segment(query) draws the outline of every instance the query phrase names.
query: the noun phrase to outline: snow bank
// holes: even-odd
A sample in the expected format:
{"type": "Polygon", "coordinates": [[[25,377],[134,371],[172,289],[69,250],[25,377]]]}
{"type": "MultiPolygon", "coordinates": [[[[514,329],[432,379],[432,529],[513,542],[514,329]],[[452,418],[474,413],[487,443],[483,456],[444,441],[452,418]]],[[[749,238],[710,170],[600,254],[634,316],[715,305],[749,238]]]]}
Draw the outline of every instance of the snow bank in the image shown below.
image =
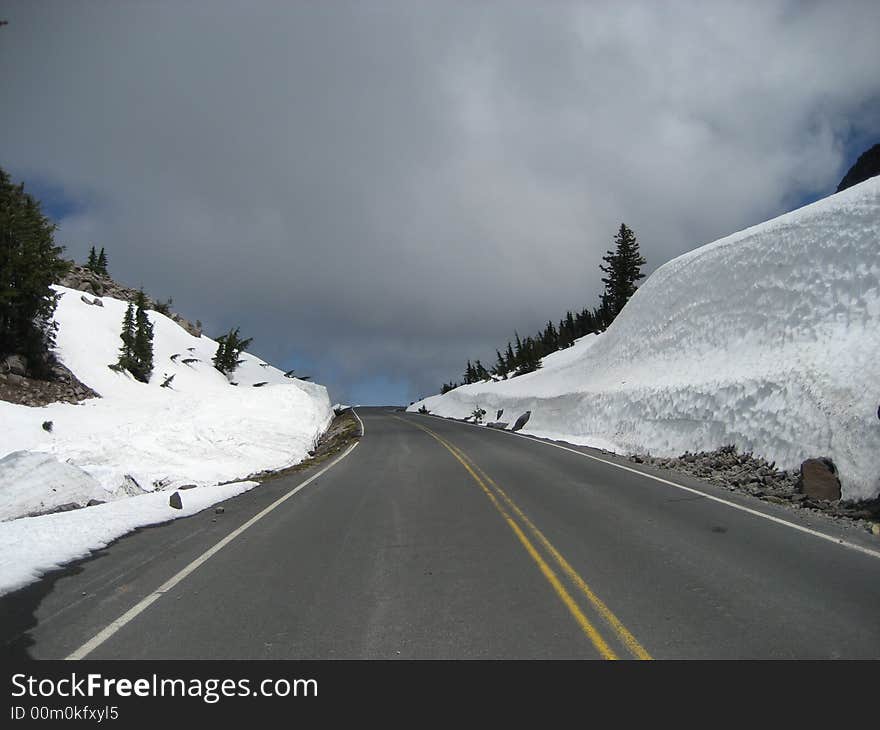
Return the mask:
{"type": "Polygon", "coordinates": [[[0,525],[0,595],[17,589],[37,579],[45,573],[76,559],[87,557],[91,551],[101,549],[117,538],[137,528],[195,514],[205,508],[257,486],[258,482],[247,481],[217,486],[195,488],[181,492],[183,508],[177,511],[168,506],[169,493],[155,492],[75,511],[18,519],[0,525]]]}
{"type": "MultiPolygon", "coordinates": [[[[119,333],[127,302],[103,296],[102,307],[86,304],[80,291],[55,286],[62,295],[55,313],[58,357],[81,381],[103,396],[76,405],[59,403],[35,408],[0,401],[0,458],[9,457],[0,462],[0,519],[6,520],[67,503],[85,504],[90,499],[126,501],[128,507],[102,505],[67,513],[0,523],[0,549],[7,551],[0,572],[0,593],[10,584],[10,570],[22,560],[14,575],[34,575],[48,566],[82,555],[86,545],[98,545],[134,527],[189,514],[169,508],[167,491],[186,484],[213,490],[200,499],[207,505],[224,498],[229,489],[212,485],[244,479],[257,471],[282,468],[301,462],[333,419],[326,387],[295,379],[246,352],[233,377],[236,387],[211,365],[218,343],[207,337],[195,338],[169,318],[152,310],[148,315],[154,326],[154,369],[150,384],[144,384],[107,366],[117,360],[120,344],[119,333]],[[69,544],[69,551],[47,547],[47,559],[40,558],[41,524],[58,534],[57,545],[69,544]],[[101,528],[93,524],[106,514],[123,516],[101,528]],[[131,495],[163,490],[154,503],[131,495]],[[52,431],[43,430],[43,421],[53,421],[52,431]],[[171,375],[170,388],[160,386],[171,375]]],[[[186,492],[188,506],[194,503],[191,495],[208,493],[193,489],[186,492]]]]}
{"type": "Polygon", "coordinates": [[[467,386],[413,404],[412,411],[424,404],[433,414],[464,418],[478,405],[494,417],[494,409],[505,408],[505,421],[531,409],[527,432],[623,452],[648,452],[661,457],[732,444],[792,469],[808,457],[830,456],[839,467],[845,498],[871,498],[880,492],[880,178],[875,178],[826,199],[696,249],[661,266],[645,282],[605,334],[583,338],[571,349],[546,357],[542,370],[506,381],[467,386]]]}

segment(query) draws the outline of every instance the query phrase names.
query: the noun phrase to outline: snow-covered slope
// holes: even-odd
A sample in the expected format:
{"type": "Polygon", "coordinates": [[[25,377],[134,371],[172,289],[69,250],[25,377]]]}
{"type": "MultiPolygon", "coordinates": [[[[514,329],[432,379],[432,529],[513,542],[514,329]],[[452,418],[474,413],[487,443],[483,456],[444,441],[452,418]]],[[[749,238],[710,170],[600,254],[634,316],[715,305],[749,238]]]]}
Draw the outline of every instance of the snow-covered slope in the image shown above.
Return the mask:
{"type": "Polygon", "coordinates": [[[120,345],[119,333],[127,302],[103,296],[101,307],[82,302],[82,292],[56,286],[62,294],[56,312],[58,357],[81,381],[103,396],[76,405],[57,403],[39,409],[0,401],[0,519],[5,520],[67,504],[98,500],[111,503],[72,512],[0,522],[0,594],[62,561],[80,555],[86,547],[101,547],[79,538],[98,535],[89,525],[100,517],[106,528],[98,531],[104,543],[136,526],[171,519],[255,486],[255,481],[219,486],[262,470],[282,468],[302,461],[333,418],[326,387],[284,376],[282,372],[246,352],[234,375],[235,387],[210,363],[218,344],[208,337],[195,338],[166,316],[152,311],[147,314],[154,326],[154,369],[150,384],[139,383],[128,374],[113,372],[107,365],[116,362],[120,345]],[[185,484],[199,487],[183,491],[184,511],[169,508],[167,492],[185,484]],[[28,534],[43,535],[39,552],[22,538],[28,534]],[[163,490],[144,502],[138,495],[163,490]],[[52,431],[43,430],[44,421],[52,421],[52,431]],[[54,556],[45,565],[36,558],[54,556]],[[169,388],[160,385],[173,375],[169,388]],[[46,535],[53,535],[52,544],[45,544],[46,535]]]}
{"type": "Polygon", "coordinates": [[[660,457],[733,444],[774,461],[782,468],[796,468],[805,457],[828,456],[839,466],[845,499],[871,498],[880,492],[880,178],[875,178],[826,199],[696,249],[665,264],[649,277],[605,334],[584,338],[572,349],[546,357],[542,370],[506,381],[465,386],[414,404],[410,411],[424,405],[437,416],[465,417],[478,405],[494,416],[494,409],[505,408],[505,421],[531,409],[528,432],[624,452],[649,452],[660,457]]]}
{"type": "Polygon", "coordinates": [[[186,484],[206,485],[236,479],[260,470],[284,467],[302,460],[333,417],[325,387],[284,377],[282,372],[246,352],[234,374],[235,388],[210,363],[218,343],[207,337],[195,338],[166,316],[152,311],[147,314],[154,325],[154,369],[150,384],[140,383],[126,373],[120,374],[106,367],[117,360],[120,343],[119,332],[127,303],[104,296],[102,308],[83,303],[80,292],[56,286],[63,293],[54,316],[59,325],[57,348],[60,359],[80,380],[103,396],[75,405],[58,403],[40,409],[0,402],[0,413],[4,426],[0,441],[0,457],[19,449],[49,453],[86,471],[107,491],[108,498],[119,496],[129,474],[146,491],[186,484]],[[50,434],[40,426],[46,419],[54,423],[50,434]],[[173,374],[169,388],[160,387],[163,380],[173,374]],[[264,387],[251,387],[265,381],[264,387]]]}

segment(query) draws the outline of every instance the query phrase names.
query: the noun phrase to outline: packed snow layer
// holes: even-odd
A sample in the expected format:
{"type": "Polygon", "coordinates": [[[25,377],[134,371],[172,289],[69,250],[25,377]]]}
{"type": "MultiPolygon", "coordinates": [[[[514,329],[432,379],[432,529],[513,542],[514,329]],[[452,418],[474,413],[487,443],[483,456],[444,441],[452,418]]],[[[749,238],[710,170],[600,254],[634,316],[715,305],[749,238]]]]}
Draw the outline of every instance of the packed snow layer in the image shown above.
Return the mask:
{"type": "Polygon", "coordinates": [[[823,200],[696,249],[661,266],[646,280],[605,334],[580,339],[574,348],[546,357],[541,371],[499,382],[469,385],[413,404],[412,412],[423,405],[436,415],[462,418],[479,405],[492,417],[496,408],[505,408],[504,421],[531,409],[526,432],[617,451],[670,456],[732,444],[777,463],[780,468],[797,468],[806,457],[829,456],[838,465],[845,499],[872,498],[880,492],[880,180],[875,178],[823,200]]]}
{"type": "Polygon", "coordinates": [[[72,504],[83,505],[92,500],[106,501],[111,497],[92,476],[74,465],[60,462],[52,455],[18,450],[0,459],[0,520],[11,519],[26,514],[44,513],[61,506],[72,504]]]}
{"type": "Polygon", "coordinates": [[[0,595],[18,589],[37,579],[42,575],[75,559],[87,557],[91,551],[101,549],[117,538],[139,527],[165,522],[176,517],[190,516],[216,503],[230,498],[257,486],[257,482],[247,481],[222,485],[194,488],[181,492],[183,508],[178,511],[169,507],[169,493],[155,492],[78,510],[35,517],[27,517],[0,524],[0,595]]]}
{"type": "MultiPolygon", "coordinates": [[[[61,403],[35,408],[0,401],[0,458],[10,457],[0,464],[0,519],[6,520],[72,502],[82,505],[92,499],[125,501],[130,507],[95,506],[60,515],[0,522],[0,546],[16,544],[3,565],[24,561],[22,569],[35,570],[41,533],[28,534],[26,525],[51,525],[71,532],[57,535],[59,545],[70,542],[69,560],[82,554],[80,535],[95,535],[93,522],[117,508],[124,516],[106,535],[119,536],[119,530],[182,516],[168,505],[168,491],[185,484],[212,489],[210,503],[228,490],[213,485],[240,480],[262,470],[285,468],[303,460],[334,417],[325,387],[285,376],[280,370],[245,352],[231,382],[211,365],[218,343],[207,337],[193,337],[168,317],[153,311],[147,313],[154,326],[154,370],[149,384],[140,383],[126,373],[116,373],[107,366],[117,361],[120,344],[119,335],[127,303],[105,296],[100,307],[85,303],[81,291],[55,287],[62,294],[56,310],[58,358],[84,383],[103,396],[74,405],[61,403]],[[131,496],[157,491],[155,506],[138,518],[131,510],[154,503],[131,496]],[[49,432],[41,426],[46,420],[54,424],[49,432]],[[160,387],[172,375],[170,387],[160,387]]],[[[0,587],[9,584],[4,569],[0,571],[0,587]]],[[[189,503],[202,490],[187,490],[189,503]]]]}

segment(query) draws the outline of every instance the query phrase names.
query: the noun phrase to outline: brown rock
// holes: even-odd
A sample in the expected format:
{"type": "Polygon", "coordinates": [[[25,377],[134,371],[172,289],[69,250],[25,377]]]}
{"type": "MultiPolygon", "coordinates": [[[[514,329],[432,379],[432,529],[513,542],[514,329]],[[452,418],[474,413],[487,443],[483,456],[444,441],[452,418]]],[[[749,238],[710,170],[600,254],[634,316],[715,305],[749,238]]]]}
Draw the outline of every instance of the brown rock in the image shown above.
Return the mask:
{"type": "Polygon", "coordinates": [[[800,476],[797,485],[797,490],[812,499],[833,501],[841,499],[841,487],[836,468],[831,460],[826,458],[819,458],[805,460],[801,465],[800,476]]]}

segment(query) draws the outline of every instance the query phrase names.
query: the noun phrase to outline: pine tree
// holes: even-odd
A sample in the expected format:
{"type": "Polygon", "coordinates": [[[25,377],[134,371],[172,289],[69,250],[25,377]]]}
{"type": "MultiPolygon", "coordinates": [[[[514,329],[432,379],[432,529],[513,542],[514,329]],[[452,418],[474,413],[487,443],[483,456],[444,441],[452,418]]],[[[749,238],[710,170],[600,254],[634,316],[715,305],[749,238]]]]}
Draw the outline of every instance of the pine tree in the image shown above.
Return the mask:
{"type": "Polygon", "coordinates": [[[97,273],[98,269],[98,257],[94,245],[90,249],[88,259],[85,268],[93,272],[97,273]]]}
{"type": "Polygon", "coordinates": [[[142,289],[138,294],[134,303],[130,302],[124,315],[120,337],[122,344],[117,364],[110,366],[115,370],[127,370],[138,380],[145,383],[149,382],[153,368],[153,325],[149,320],[146,310],[148,302],[142,289]]]}
{"type": "Polygon", "coordinates": [[[490,375],[479,359],[475,360],[474,368],[475,382],[482,382],[491,379],[490,375]]]}
{"type": "Polygon", "coordinates": [[[542,341],[544,352],[547,354],[554,352],[559,348],[559,339],[558,334],[551,320],[547,324],[542,336],[542,341]]]}
{"type": "Polygon", "coordinates": [[[640,255],[638,242],[632,230],[622,223],[614,240],[616,245],[613,250],[609,250],[603,258],[607,265],[600,265],[601,270],[608,275],[601,280],[605,286],[601,307],[606,327],[618,315],[637,288],[636,283],[639,279],[644,278],[641,268],[647,261],[640,255]]]}
{"type": "Polygon", "coordinates": [[[124,316],[120,338],[123,343],[121,347],[116,369],[123,369],[133,373],[137,368],[134,354],[135,336],[136,329],[135,324],[135,309],[134,304],[130,302],[124,316]]]}
{"type": "Polygon", "coordinates": [[[213,358],[213,363],[216,369],[228,376],[233,373],[240,363],[239,356],[244,350],[253,340],[253,338],[242,339],[239,335],[239,328],[235,327],[225,334],[217,337],[218,348],[213,358]]]}
{"type": "Polygon", "coordinates": [[[507,372],[507,368],[504,357],[499,350],[496,350],[496,357],[497,355],[496,363],[492,371],[492,373],[498,377],[504,378],[506,379],[507,372]]]}
{"type": "Polygon", "coordinates": [[[506,374],[510,374],[515,368],[515,356],[513,348],[511,342],[509,341],[506,348],[505,358],[506,374]]]}
{"type": "Polygon", "coordinates": [[[532,337],[527,337],[522,343],[522,348],[521,361],[519,367],[518,375],[533,372],[541,367],[541,357],[538,345],[532,337]]]}
{"type": "Polygon", "coordinates": [[[475,370],[470,360],[468,360],[464,374],[464,384],[472,384],[477,382],[477,378],[475,370]]]}
{"type": "Polygon", "coordinates": [[[149,320],[146,310],[146,300],[142,290],[138,295],[136,302],[137,304],[135,316],[135,333],[133,345],[133,352],[135,369],[131,373],[142,382],[149,382],[153,367],[153,325],[149,320]]]}
{"type": "MultiPolygon", "coordinates": [[[[108,263],[107,256],[103,247],[102,247],[96,259],[95,264],[94,271],[99,274],[105,276],[109,276],[108,269],[108,263]]],[[[92,249],[94,253],[94,246],[92,249]]]]}
{"type": "Polygon", "coordinates": [[[55,361],[52,351],[57,326],[53,321],[53,315],[59,296],[51,288],[70,267],[60,256],[64,248],[55,246],[53,236],[56,227],[41,211],[39,202],[24,190],[23,184],[13,185],[8,174],[0,167],[0,359],[12,354],[24,355],[29,375],[39,378],[49,378],[55,361]]]}

